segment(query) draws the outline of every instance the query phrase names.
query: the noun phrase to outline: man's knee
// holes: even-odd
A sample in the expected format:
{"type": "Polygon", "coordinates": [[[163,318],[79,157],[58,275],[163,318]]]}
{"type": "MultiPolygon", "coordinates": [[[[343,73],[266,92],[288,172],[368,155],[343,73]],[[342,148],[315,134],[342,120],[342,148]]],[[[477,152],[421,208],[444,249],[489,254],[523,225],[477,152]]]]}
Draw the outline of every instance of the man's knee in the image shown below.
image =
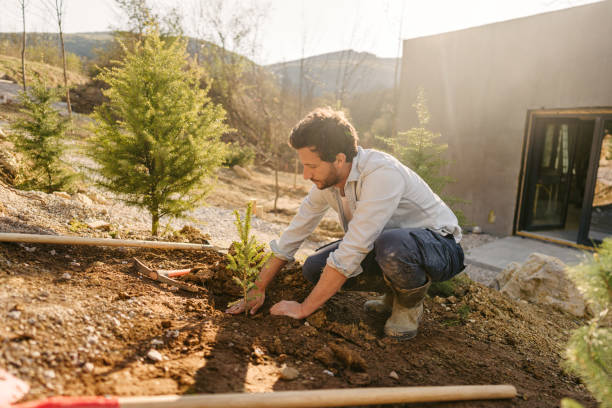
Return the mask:
{"type": "Polygon", "coordinates": [[[322,267],[320,263],[314,256],[311,256],[306,259],[302,267],[302,272],[305,279],[314,284],[316,284],[318,281],[322,272],[322,267]]]}
{"type": "Polygon", "coordinates": [[[376,239],[374,245],[376,260],[382,268],[381,263],[387,264],[397,262],[401,259],[404,262],[409,262],[414,263],[418,262],[418,248],[415,243],[411,238],[409,233],[404,230],[398,229],[391,230],[385,231],[376,239]]]}
{"type": "Polygon", "coordinates": [[[400,288],[408,289],[422,285],[426,280],[426,274],[421,264],[420,254],[418,246],[414,239],[408,230],[394,229],[382,233],[375,242],[374,247],[377,262],[386,278],[393,284],[400,288]]]}

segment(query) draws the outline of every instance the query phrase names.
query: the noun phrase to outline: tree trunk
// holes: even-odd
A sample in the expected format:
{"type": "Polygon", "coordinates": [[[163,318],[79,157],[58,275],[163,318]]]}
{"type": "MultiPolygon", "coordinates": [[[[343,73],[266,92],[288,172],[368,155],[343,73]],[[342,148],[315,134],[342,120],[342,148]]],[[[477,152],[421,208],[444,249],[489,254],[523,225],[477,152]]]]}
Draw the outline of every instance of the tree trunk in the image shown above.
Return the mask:
{"type": "Polygon", "coordinates": [[[26,36],[25,13],[25,1],[21,3],[22,9],[22,19],[23,25],[22,42],[21,59],[22,71],[23,89],[25,93],[26,91],[26,83],[25,60],[26,40],[26,36]]]}
{"type": "Polygon", "coordinates": [[[277,151],[276,157],[275,172],[275,191],[274,208],[274,212],[277,213],[277,204],[280,193],[279,188],[279,180],[278,176],[280,163],[280,156],[277,151]]]}
{"type": "Polygon", "coordinates": [[[155,208],[151,210],[152,221],[151,228],[151,235],[154,236],[158,236],[159,222],[160,217],[159,216],[159,212],[158,208],[155,208]]]}
{"type": "Polygon", "coordinates": [[[63,37],[63,33],[60,25],[60,30],[59,32],[62,51],[63,67],[64,84],[66,91],[66,98],[68,114],[71,119],[72,115],[70,96],[69,89],[67,80],[67,76],[66,61],[64,41],[63,37]]]}
{"type": "Polygon", "coordinates": [[[396,60],[394,70],[393,102],[392,109],[392,121],[391,138],[394,139],[397,137],[398,129],[399,92],[400,82],[400,66],[402,51],[402,30],[404,13],[405,7],[405,3],[402,3],[402,10],[400,16],[400,20],[398,38],[398,48],[396,56],[396,60]]]}

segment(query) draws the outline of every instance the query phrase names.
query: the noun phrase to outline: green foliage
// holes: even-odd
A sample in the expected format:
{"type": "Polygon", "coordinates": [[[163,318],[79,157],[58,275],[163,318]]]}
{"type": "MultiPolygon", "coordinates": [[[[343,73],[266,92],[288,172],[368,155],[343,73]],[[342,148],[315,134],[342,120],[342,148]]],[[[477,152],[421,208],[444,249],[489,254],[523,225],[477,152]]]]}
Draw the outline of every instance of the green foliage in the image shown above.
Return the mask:
{"type": "Polygon", "coordinates": [[[459,221],[459,225],[464,225],[466,221],[464,214],[454,206],[465,201],[441,193],[449,183],[455,182],[452,178],[441,174],[442,169],[450,162],[443,157],[449,145],[435,142],[441,135],[432,131],[427,128],[430,118],[426,102],[424,89],[420,87],[416,102],[412,105],[415,109],[418,117],[419,126],[410,129],[404,132],[398,132],[397,138],[379,137],[377,138],[386,143],[390,148],[395,157],[418,174],[436,194],[440,195],[445,202],[452,208],[459,221]]]}
{"type": "MultiPolygon", "coordinates": [[[[270,257],[271,253],[264,253],[264,244],[259,244],[254,236],[250,236],[251,220],[253,208],[250,202],[247,206],[244,222],[236,210],[234,212],[236,219],[235,224],[237,228],[240,240],[233,243],[233,251],[227,254],[228,263],[227,269],[233,272],[233,280],[242,288],[245,305],[252,299],[248,299],[248,294],[251,289],[255,287],[255,283],[259,275],[260,270],[270,257]]],[[[249,309],[245,307],[245,316],[249,309]]],[[[240,301],[238,299],[234,304],[240,301]]]]}
{"type": "MultiPolygon", "coordinates": [[[[612,407],[612,317],[609,313],[612,303],[612,238],[606,238],[591,260],[574,267],[568,268],[568,275],[580,291],[593,312],[594,316],[587,325],[579,328],[573,332],[566,350],[566,366],[569,371],[581,377],[587,387],[604,408],[612,407]]],[[[569,408],[579,406],[575,401],[563,400],[562,407],[569,408]]]]}
{"type": "Polygon", "coordinates": [[[34,82],[27,93],[21,92],[21,98],[23,105],[22,112],[26,114],[26,118],[18,121],[12,126],[16,132],[13,136],[13,140],[16,150],[23,154],[26,159],[24,166],[26,170],[22,176],[23,180],[18,187],[28,189],[39,189],[48,193],[68,187],[73,180],[75,175],[60,159],[65,150],[64,139],[66,130],[68,126],[68,120],[61,117],[58,111],[52,107],[52,103],[59,100],[58,90],[46,88],[44,84],[38,80],[34,82]]]}
{"type": "Polygon", "coordinates": [[[98,78],[110,86],[102,92],[110,101],[96,108],[94,115],[97,122],[96,135],[91,142],[90,156],[99,164],[95,170],[103,177],[97,182],[102,186],[119,194],[126,203],[148,209],[152,217],[152,234],[157,235],[160,218],[164,216],[178,217],[198,204],[210,189],[208,181],[222,161],[224,153],[224,145],[218,138],[229,129],[224,123],[225,112],[221,107],[212,103],[207,95],[207,91],[199,88],[200,73],[197,67],[187,63],[184,40],[163,41],[157,32],[153,32],[145,36],[144,42],[136,45],[133,51],[126,50],[126,58],[113,68],[104,68],[98,78]]]}
{"type": "Polygon", "coordinates": [[[432,297],[438,296],[446,298],[453,295],[460,296],[464,293],[466,288],[470,285],[471,281],[464,272],[448,280],[440,282],[432,282],[428,290],[428,295],[432,297]]]}
{"type": "Polygon", "coordinates": [[[244,167],[252,164],[255,158],[255,152],[251,147],[247,146],[241,146],[236,143],[229,143],[227,147],[227,151],[223,161],[223,166],[230,167],[237,165],[244,167]]]}
{"type": "Polygon", "coordinates": [[[69,225],[69,230],[72,232],[76,233],[84,231],[88,229],[88,225],[81,221],[75,218],[74,218],[70,220],[69,225]]]}

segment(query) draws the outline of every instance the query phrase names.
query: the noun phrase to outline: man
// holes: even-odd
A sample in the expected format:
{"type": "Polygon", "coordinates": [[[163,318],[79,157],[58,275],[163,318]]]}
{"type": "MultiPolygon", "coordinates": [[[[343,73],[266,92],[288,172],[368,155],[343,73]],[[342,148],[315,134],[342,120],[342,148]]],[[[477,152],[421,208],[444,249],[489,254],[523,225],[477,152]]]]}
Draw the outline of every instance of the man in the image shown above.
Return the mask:
{"type": "Polygon", "coordinates": [[[266,288],[286,263],[291,260],[301,244],[312,232],[330,207],[338,213],[345,232],[343,240],[321,248],[306,260],[303,266],[304,277],[316,285],[302,303],[284,300],[272,306],[270,313],[300,319],[313,313],[341,288],[357,282],[375,281],[384,282],[382,286],[370,285],[368,290],[387,289],[383,297],[365,303],[366,310],[376,312],[392,312],[385,325],[385,334],[393,338],[408,339],[415,337],[423,311],[423,301],[431,281],[444,281],[463,271],[463,252],[460,244],[461,230],[454,214],[417,174],[386,153],[357,147],[358,134],[342,113],[327,108],[314,110],[295,126],[290,135],[290,145],[296,149],[303,168],[304,178],[312,181],[315,185],[303,201],[295,217],[279,239],[269,243],[274,255],[262,270],[247,304],[241,302],[226,310],[233,315],[242,312],[247,308],[254,314],[264,302],[266,288]]]}

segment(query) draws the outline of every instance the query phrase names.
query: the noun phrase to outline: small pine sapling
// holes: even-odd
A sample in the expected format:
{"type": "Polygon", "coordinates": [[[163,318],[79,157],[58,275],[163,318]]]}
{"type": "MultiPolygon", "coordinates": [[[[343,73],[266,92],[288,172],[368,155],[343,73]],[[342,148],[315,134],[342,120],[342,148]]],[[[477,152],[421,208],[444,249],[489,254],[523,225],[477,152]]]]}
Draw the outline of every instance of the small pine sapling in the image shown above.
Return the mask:
{"type": "Polygon", "coordinates": [[[59,91],[52,88],[48,88],[39,80],[35,80],[28,91],[20,93],[23,106],[21,112],[25,114],[25,118],[18,121],[12,126],[15,131],[13,138],[16,150],[23,154],[25,159],[23,181],[19,184],[19,188],[26,189],[39,189],[49,193],[67,188],[74,180],[75,174],[62,160],[62,156],[66,148],[65,143],[65,133],[68,127],[68,120],[62,117],[52,104],[59,100],[59,91]]]}
{"type": "MultiPolygon", "coordinates": [[[[582,379],[589,390],[600,403],[602,408],[612,408],[612,315],[609,311],[612,307],[612,238],[607,238],[597,250],[591,261],[569,268],[568,275],[583,295],[594,315],[588,324],[577,329],[573,332],[566,350],[566,366],[572,373],[576,374],[582,379]]],[[[567,398],[562,400],[562,408],[573,408],[582,406],[575,401],[567,398]]]]}
{"type": "Polygon", "coordinates": [[[430,114],[428,109],[424,88],[419,88],[416,102],[412,105],[416,111],[418,119],[418,126],[397,134],[396,138],[377,136],[377,139],[387,144],[396,158],[419,175],[435,193],[439,195],[453,210],[458,219],[460,225],[467,225],[467,219],[461,210],[457,208],[458,204],[466,203],[465,200],[442,193],[448,184],[455,182],[453,178],[442,174],[444,168],[451,162],[443,157],[449,146],[445,143],[438,143],[437,139],[442,136],[429,129],[430,114]]]}
{"type": "Polygon", "coordinates": [[[249,313],[246,305],[254,298],[249,298],[249,291],[255,287],[255,283],[259,276],[260,270],[270,257],[272,253],[265,253],[263,244],[259,244],[254,236],[250,236],[251,222],[253,207],[250,201],[247,206],[246,213],[243,221],[238,212],[234,209],[234,214],[236,218],[235,224],[239,233],[240,241],[234,241],[232,251],[226,255],[229,262],[227,269],[233,272],[233,280],[242,288],[243,298],[230,303],[229,307],[241,301],[244,301],[245,307],[245,315],[249,313]]]}

